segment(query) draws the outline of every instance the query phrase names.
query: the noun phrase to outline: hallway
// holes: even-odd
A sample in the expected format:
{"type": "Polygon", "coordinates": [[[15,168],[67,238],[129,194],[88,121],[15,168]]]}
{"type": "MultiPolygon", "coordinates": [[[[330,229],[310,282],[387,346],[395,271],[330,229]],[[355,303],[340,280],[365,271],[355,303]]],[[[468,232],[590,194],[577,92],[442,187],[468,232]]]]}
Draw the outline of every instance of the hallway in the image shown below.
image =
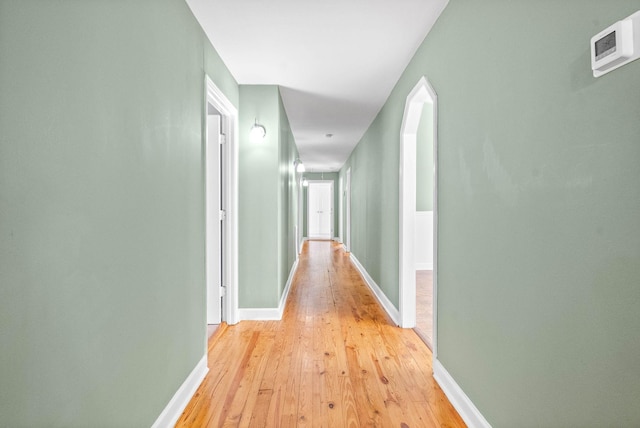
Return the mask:
{"type": "Polygon", "coordinates": [[[432,376],[431,353],[413,330],[394,327],[338,243],[327,241],[306,241],[282,321],[245,321],[233,326],[222,326],[209,341],[209,372],[177,423],[177,427],[249,426],[253,427],[300,426],[345,427],[464,427],[463,423],[432,376]]]}

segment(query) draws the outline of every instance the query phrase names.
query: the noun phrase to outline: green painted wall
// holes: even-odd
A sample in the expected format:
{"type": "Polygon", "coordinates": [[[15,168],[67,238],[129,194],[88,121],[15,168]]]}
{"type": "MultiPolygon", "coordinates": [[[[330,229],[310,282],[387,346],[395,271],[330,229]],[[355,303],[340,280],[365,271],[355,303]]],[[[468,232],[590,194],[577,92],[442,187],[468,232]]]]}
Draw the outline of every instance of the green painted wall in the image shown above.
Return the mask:
{"type": "Polygon", "coordinates": [[[211,46],[183,0],[104,2],[1,0],[0,5],[0,275],[0,411],[3,427],[150,426],[205,352],[205,326],[203,137],[204,73],[208,73],[234,104],[239,105],[237,84],[211,46]]]}
{"type": "MultiPolygon", "coordinates": [[[[328,180],[333,181],[334,191],[334,237],[337,237],[339,232],[339,205],[341,190],[339,182],[339,172],[326,172],[322,173],[318,172],[305,172],[302,176],[308,180],[328,180]]],[[[303,236],[306,237],[308,236],[307,214],[308,210],[308,203],[307,196],[308,188],[304,187],[303,190],[303,236]]]]}
{"type": "Polygon", "coordinates": [[[279,287],[278,298],[281,298],[293,265],[297,259],[295,238],[295,229],[298,217],[298,190],[294,163],[298,156],[298,152],[281,96],[279,91],[278,101],[280,124],[280,161],[279,165],[280,179],[279,211],[281,216],[279,224],[280,229],[278,235],[280,252],[279,264],[280,270],[278,283],[279,287]]]}
{"type": "Polygon", "coordinates": [[[240,103],[239,126],[240,130],[239,169],[239,307],[244,308],[277,308],[295,257],[292,261],[290,245],[295,245],[293,234],[294,219],[290,217],[291,185],[294,159],[298,156],[277,85],[240,85],[240,103]],[[257,143],[250,140],[249,131],[255,120],[266,127],[266,138],[257,143]]]}
{"type": "Polygon", "coordinates": [[[398,167],[399,157],[398,146],[401,118],[404,107],[404,100],[401,105],[385,105],[352,153],[338,175],[341,182],[346,186],[346,171],[351,167],[351,251],[363,265],[394,305],[398,306],[398,206],[399,202],[398,193],[398,167]],[[399,113],[393,109],[399,109],[399,113]]]}
{"type": "Polygon", "coordinates": [[[240,85],[240,106],[239,125],[240,133],[239,166],[239,304],[241,308],[274,307],[278,306],[279,256],[279,211],[280,177],[278,166],[280,161],[279,146],[280,139],[279,96],[277,86],[271,85],[258,86],[248,85],[240,85]],[[249,131],[255,120],[266,127],[266,135],[263,141],[255,142],[249,138],[249,131]]]}
{"type": "Polygon", "coordinates": [[[417,211],[433,211],[434,162],[433,141],[433,104],[425,104],[423,109],[418,128],[416,144],[416,207],[417,211]]]}
{"type": "Polygon", "coordinates": [[[598,31],[640,9],[638,0],[538,2],[521,2],[452,0],[418,51],[344,169],[353,167],[353,251],[392,301],[397,304],[398,142],[405,99],[420,77],[426,75],[438,94],[439,163],[438,358],[494,427],[599,427],[604,426],[631,427],[640,425],[640,358],[640,312],[640,215],[640,98],[632,95],[640,86],[640,60],[595,80],[590,70],[589,39],[598,31]]]}

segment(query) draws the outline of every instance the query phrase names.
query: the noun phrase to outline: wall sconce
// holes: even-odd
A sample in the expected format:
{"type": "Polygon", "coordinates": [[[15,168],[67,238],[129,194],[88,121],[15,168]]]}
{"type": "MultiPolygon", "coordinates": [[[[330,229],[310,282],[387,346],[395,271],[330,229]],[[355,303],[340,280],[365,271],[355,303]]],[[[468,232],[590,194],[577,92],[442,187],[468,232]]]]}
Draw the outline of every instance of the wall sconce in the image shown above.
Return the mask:
{"type": "Polygon", "coordinates": [[[294,161],[294,165],[296,169],[296,172],[301,173],[305,172],[306,170],[306,169],[300,158],[298,158],[294,161]]]}
{"type": "Polygon", "coordinates": [[[307,179],[303,179],[303,182],[302,183],[303,187],[308,187],[309,184],[307,179]]]}
{"type": "Polygon", "coordinates": [[[254,125],[251,127],[250,131],[250,135],[251,141],[256,142],[254,143],[260,142],[265,138],[266,134],[266,128],[262,125],[257,123],[257,120],[254,119],[254,125]]]}

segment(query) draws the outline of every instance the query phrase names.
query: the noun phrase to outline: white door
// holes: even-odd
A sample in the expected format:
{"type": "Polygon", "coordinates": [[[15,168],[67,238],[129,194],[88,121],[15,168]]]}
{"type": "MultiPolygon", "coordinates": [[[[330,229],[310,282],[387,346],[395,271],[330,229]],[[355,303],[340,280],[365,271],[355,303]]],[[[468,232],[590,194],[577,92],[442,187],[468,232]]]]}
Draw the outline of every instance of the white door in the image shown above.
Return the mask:
{"type": "Polygon", "coordinates": [[[311,239],[333,239],[333,182],[309,182],[308,191],[308,237],[311,239]]]}
{"type": "Polygon", "coordinates": [[[205,148],[206,176],[205,188],[206,194],[206,271],[207,293],[207,324],[220,324],[222,316],[222,241],[221,188],[222,181],[221,160],[222,137],[221,132],[221,116],[214,114],[207,114],[207,140],[205,148]]]}

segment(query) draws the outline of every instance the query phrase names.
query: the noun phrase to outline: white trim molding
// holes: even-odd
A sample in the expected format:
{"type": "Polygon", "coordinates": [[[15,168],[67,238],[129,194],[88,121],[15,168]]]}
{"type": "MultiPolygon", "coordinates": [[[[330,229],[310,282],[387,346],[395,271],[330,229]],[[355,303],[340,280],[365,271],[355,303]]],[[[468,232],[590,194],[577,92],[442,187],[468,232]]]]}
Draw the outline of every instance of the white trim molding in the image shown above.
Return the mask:
{"type": "Polygon", "coordinates": [[[152,426],[152,428],[164,428],[174,426],[207,374],[209,370],[207,364],[207,354],[205,354],[185,380],[165,407],[152,426]]]}
{"type": "Polygon", "coordinates": [[[438,281],[437,266],[438,240],[437,232],[438,218],[438,161],[437,116],[437,94],[424,75],[407,96],[401,125],[399,155],[399,278],[399,310],[402,328],[413,328],[416,324],[416,250],[415,245],[416,225],[416,155],[417,133],[424,105],[428,103],[433,104],[433,125],[431,131],[433,135],[434,169],[434,181],[433,256],[433,331],[432,348],[434,357],[437,357],[437,285],[438,281]]]}
{"type": "Polygon", "coordinates": [[[344,238],[344,246],[346,252],[351,252],[351,210],[351,192],[352,182],[351,166],[346,170],[345,177],[345,186],[344,193],[345,201],[344,238]]]}
{"type": "Polygon", "coordinates": [[[492,428],[489,423],[449,373],[438,359],[434,358],[433,363],[433,376],[453,406],[469,428],[492,428]]]}
{"type": "Polygon", "coordinates": [[[379,302],[396,325],[400,325],[400,314],[393,304],[387,297],[381,289],[369,274],[353,253],[349,253],[351,261],[360,273],[365,282],[369,287],[379,302]]]}
{"type": "Polygon", "coordinates": [[[278,308],[239,308],[240,320],[266,321],[277,320],[281,320],[283,316],[285,307],[292,284],[294,276],[299,264],[299,260],[297,258],[290,271],[288,279],[281,297],[278,308]]]}
{"type": "Polygon", "coordinates": [[[278,321],[282,319],[282,314],[279,308],[239,308],[240,320],[257,321],[278,321]]]}
{"type": "Polygon", "coordinates": [[[211,104],[222,116],[221,128],[226,135],[225,148],[222,161],[225,166],[226,171],[223,195],[225,195],[222,206],[226,213],[224,225],[224,255],[223,282],[226,287],[226,295],[223,301],[223,321],[230,325],[236,324],[239,320],[238,307],[238,252],[237,248],[238,236],[238,168],[239,150],[238,137],[239,133],[238,116],[238,111],[219,88],[215,84],[209,76],[205,74],[205,85],[206,91],[204,111],[205,119],[207,114],[207,103],[211,104]]]}
{"type": "Polygon", "coordinates": [[[433,270],[433,263],[416,263],[416,270],[429,270],[429,271],[433,270]]]}

